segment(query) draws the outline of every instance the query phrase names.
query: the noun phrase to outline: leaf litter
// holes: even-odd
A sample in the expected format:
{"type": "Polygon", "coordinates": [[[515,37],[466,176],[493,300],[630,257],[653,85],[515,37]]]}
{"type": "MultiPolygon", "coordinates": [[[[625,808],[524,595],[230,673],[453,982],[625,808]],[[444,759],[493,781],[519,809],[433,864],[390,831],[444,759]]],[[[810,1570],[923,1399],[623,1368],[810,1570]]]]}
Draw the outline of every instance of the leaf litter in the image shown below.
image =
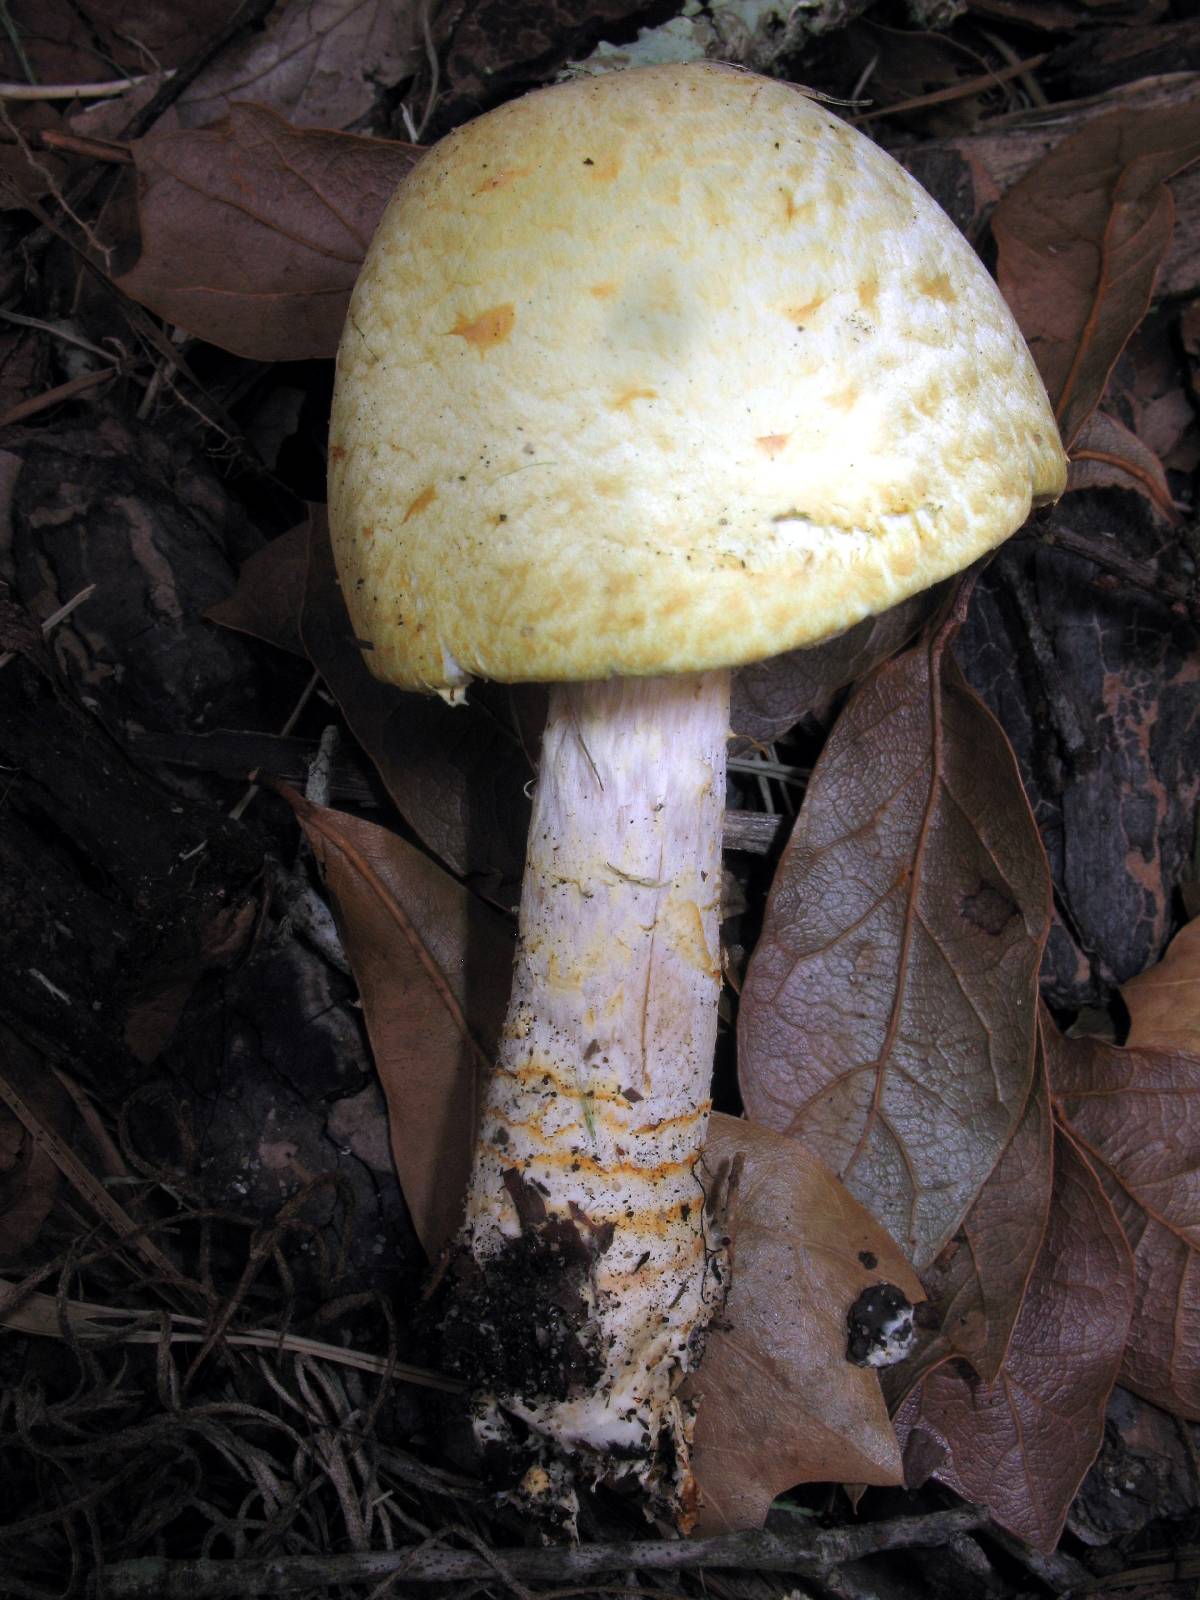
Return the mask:
{"type": "MultiPolygon", "coordinates": [[[[924,177],[969,168],[961,218],[982,245],[992,209],[1000,279],[1032,342],[1073,449],[1072,499],[1030,532],[1045,581],[1032,599],[1011,551],[992,564],[957,642],[911,606],[818,650],[744,675],[735,725],[812,779],[782,855],[731,856],[729,943],[756,947],[740,1000],[741,1095],[751,1122],[716,1118],[709,1160],[743,1157],[741,1200],[728,1219],[742,1274],[698,1382],[698,1452],[713,1528],[753,1527],[826,1480],[890,1483],[935,1475],[1044,1552],[1072,1522],[1071,1500],[1097,1451],[1110,1463],[1139,1422],[1133,1390],[1184,1419],[1196,1416],[1194,1031],[1189,938],[1140,980],[1178,923],[1189,787],[1176,773],[1195,669],[1194,565],[1187,566],[1189,356],[1195,357],[1193,277],[1195,107],[1113,77],[1116,33],[1077,7],[1033,0],[989,20],[1038,32],[982,76],[961,52],[995,47],[967,17],[905,36],[879,66],[876,24],[849,12],[794,45],[818,86],[851,99],[877,70],[878,128],[924,177]],[[884,1275],[923,1301],[915,1355],[886,1380],[896,1434],[875,1376],[845,1362],[845,1301],[884,1275]],[[1157,285],[1168,292],[1153,391],[1130,356],[1157,285]],[[1035,1004],[1041,974],[1063,1025],[1102,1005],[1115,1042],[1065,1035],[1035,1004]],[[1128,760],[1113,791],[1107,728],[1092,740],[1084,661],[1128,760]],[[1051,854],[1056,903],[1023,790],[1051,854]]],[[[115,998],[116,1034],[64,1033],[53,1008],[74,1002],[44,950],[7,1023],[54,1059],[63,1039],[93,1039],[87,1095],[61,1104],[125,1153],[83,1145],[95,1179],[38,1111],[0,1122],[0,1242],[24,1297],[25,1366],[0,1403],[0,1454],[21,1494],[1,1535],[31,1594],[61,1589],[60,1574],[180,1544],[217,1555],[383,1549],[431,1537],[468,1484],[432,1464],[430,1426],[396,1388],[411,1307],[345,1267],[362,1227],[350,1168],[393,1181],[355,1133],[335,1177],[303,1163],[372,1103],[348,1047],[360,1011],[388,1104],[393,1163],[426,1255],[452,1231],[470,1124],[468,1084],[499,1024],[541,705],[502,693],[459,713],[374,684],[341,612],[319,513],[296,519],[320,490],[320,397],[351,282],[387,194],[415,158],[398,94],[449,124],[593,44],[604,23],[549,13],[535,29],[493,29],[486,5],[435,18],[433,82],[416,12],[333,0],[292,6],[209,65],[132,151],[142,190],[141,256],[119,286],[192,342],[193,365],[122,377],[103,404],[141,407],[223,459],[260,536],[229,600],[196,608],[281,653],[245,701],[243,734],[283,725],[276,689],[312,663],[326,687],[301,728],[340,719],[383,783],[357,792],[378,821],[294,795],[235,820],[249,847],[239,864],[215,818],[234,802],[221,769],[171,762],[190,728],[177,670],[167,699],[121,682],[121,638],[187,640],[161,569],[147,589],[145,633],[106,627],[105,597],[118,587],[81,540],[66,564],[33,559],[29,533],[55,527],[54,448],[21,489],[32,439],[17,437],[15,520],[0,542],[6,606],[40,621],[96,575],[100,608],[62,625],[52,664],[25,653],[8,678],[28,698],[49,669],[101,709],[110,736],[134,751],[148,704],[159,722],[155,781],[200,837],[197,939],[136,944],[145,972],[115,998]],[[274,1125],[259,1146],[280,1155],[288,1198],[247,1218],[205,1193],[204,1121],[223,1128],[214,1086],[254,1069],[237,997],[308,934],[244,863],[290,852],[320,868],[342,939],[285,970],[348,962],[358,1001],[298,979],[296,1042],[270,1063],[286,1093],[320,1078],[314,1026],[336,1006],[347,1057],[327,1084],[323,1134],[302,1146],[274,1125]],[[51,1335],[66,1345],[79,1380],[65,1389],[39,1351],[51,1335]],[[271,443],[273,481],[248,471],[239,429],[271,443]],[[325,1331],[342,1319],[361,1371],[340,1373],[325,1331]],[[55,1173],[108,1219],[84,1233],[55,1173]],[[129,1516],[132,1484],[159,1485],[129,1516]]],[[[219,6],[129,13],[134,46],[94,4],[85,45],[54,8],[36,39],[20,0],[10,3],[34,77],[89,80],[104,72],[194,60],[226,16],[219,6]]],[[[97,393],[71,388],[52,336],[23,333],[5,378],[15,397],[87,417],[97,393]]],[[[90,829],[89,895],[114,871],[143,919],[121,832],[90,829]]],[[[22,138],[52,165],[37,204],[54,208],[75,172],[41,113],[22,138]]],[[[1129,14],[1121,39],[1146,61],[1178,45],[1162,16],[1129,14]]],[[[79,301],[92,341],[144,327],[101,295],[79,301]]],[[[177,517],[154,559],[185,562],[191,479],[161,497],[177,517]]],[[[66,903],[70,856],[44,871],[44,928],[66,903]]],[[[1089,1540],[1113,1543],[1117,1521],[1091,1474],[1089,1540]]],[[[69,835],[81,810],[42,776],[41,806],[69,835]]],[[[145,558],[154,545],[136,514],[105,535],[145,558]]],[[[16,779],[17,840],[39,839],[29,786],[16,779]]],[[[118,95],[107,138],[162,80],[118,95]]],[[[739,779],[737,805],[772,804],[770,786],[739,779]]],[[[127,430],[112,455],[151,459],[146,442],[127,430]]],[[[19,701],[15,730],[60,711],[19,701]]],[[[739,1105],[726,1068],[718,1103],[739,1105]]]]}

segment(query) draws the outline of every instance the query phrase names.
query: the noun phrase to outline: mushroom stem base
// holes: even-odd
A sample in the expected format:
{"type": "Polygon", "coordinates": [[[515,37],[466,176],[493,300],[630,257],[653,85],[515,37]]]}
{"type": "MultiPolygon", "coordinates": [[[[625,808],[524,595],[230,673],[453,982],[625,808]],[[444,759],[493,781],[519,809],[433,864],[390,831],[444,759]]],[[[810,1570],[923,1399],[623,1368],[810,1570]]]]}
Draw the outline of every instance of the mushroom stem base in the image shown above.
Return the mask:
{"type": "Polygon", "coordinates": [[[679,1383],[699,1359],[704,1329],[723,1297],[723,1264],[708,1235],[699,1158],[706,1130],[720,982],[719,920],[729,678],[722,671],[671,679],[617,680],[555,688],[543,748],[520,911],[520,933],[509,1012],[484,1110],[456,1272],[459,1286],[444,1325],[450,1357],[462,1340],[457,1365],[476,1386],[476,1432],[493,1443],[521,1440],[527,1480],[559,1496],[564,1480],[637,1478],[655,1505],[686,1525],[693,1492],[688,1457],[690,1422],[675,1396],[679,1383]]]}

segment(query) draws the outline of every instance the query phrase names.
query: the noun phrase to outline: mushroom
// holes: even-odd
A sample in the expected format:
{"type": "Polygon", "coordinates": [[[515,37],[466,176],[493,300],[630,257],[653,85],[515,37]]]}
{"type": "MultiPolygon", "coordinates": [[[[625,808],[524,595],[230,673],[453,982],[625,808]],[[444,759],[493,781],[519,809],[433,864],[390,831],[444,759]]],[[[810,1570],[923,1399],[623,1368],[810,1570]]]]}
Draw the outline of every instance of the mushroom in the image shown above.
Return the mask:
{"type": "Polygon", "coordinates": [[[552,683],[523,885],[512,997],[483,1113],[445,1323],[448,1359],[473,1383],[475,1429],[531,1487],[570,1499],[570,1483],[636,1478],[654,1509],[690,1521],[689,1417],[676,1395],[723,1295],[722,1250],[706,1229],[702,1168],[720,979],[718,923],[730,668],[824,639],[969,565],[1064,489],[1065,459],[1040,379],[1000,294],[957,229],[897,163],[798,89],[720,65],[651,67],[566,83],[515,100],[458,129],[423,157],[389,204],[355,289],[338,358],[330,464],[330,523],[346,601],[373,673],[397,685],[460,696],[472,677],[552,683]]]}

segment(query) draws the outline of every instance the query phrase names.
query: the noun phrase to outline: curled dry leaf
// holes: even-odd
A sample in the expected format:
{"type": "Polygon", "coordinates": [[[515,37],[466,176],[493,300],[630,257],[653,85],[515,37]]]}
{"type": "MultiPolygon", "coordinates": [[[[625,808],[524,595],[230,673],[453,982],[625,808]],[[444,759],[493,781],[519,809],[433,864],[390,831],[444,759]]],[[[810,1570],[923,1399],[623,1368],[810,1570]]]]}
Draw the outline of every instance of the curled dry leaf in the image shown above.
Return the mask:
{"type": "Polygon", "coordinates": [[[296,128],[267,107],[237,103],[216,127],[151,135],[132,144],[139,182],[142,255],[118,283],[133,299],[190,333],[247,358],[267,362],[332,357],[336,352],[350,293],[374,228],[391,194],[420,153],[415,146],[327,131],[296,128]]]}
{"type": "Polygon", "coordinates": [[[181,120],[190,128],[208,124],[229,110],[231,99],[252,99],[274,107],[298,124],[344,129],[370,112],[381,85],[391,87],[412,74],[421,58],[420,0],[294,0],[272,8],[264,26],[221,55],[185,92],[177,106],[181,120]]]}
{"type": "Polygon", "coordinates": [[[848,1312],[865,1288],[884,1282],[896,1285],[913,1304],[923,1297],[921,1286],[896,1244],[822,1164],[789,1139],[719,1113],[712,1118],[703,1162],[710,1175],[727,1169],[739,1154],[745,1158],[727,1222],[733,1239],[731,1289],[724,1309],[709,1334],[702,1364],[686,1392],[699,1400],[693,1466],[704,1499],[697,1531],[702,1534],[761,1527],[774,1496],[801,1482],[832,1481],[889,1484],[902,1481],[900,1456],[876,1373],[846,1360],[848,1312]]]}
{"type": "Polygon", "coordinates": [[[1135,1304],[1121,1374],[1122,1383],[1166,1410],[1200,1420],[1200,1055],[1167,1050],[1121,1048],[1093,1038],[1063,1039],[1047,1016],[1044,1024],[1051,1088],[1059,1115],[1092,1161],[1132,1251],[1136,1278],[1135,1304]]]}
{"type": "Polygon", "coordinates": [[[334,901],[346,952],[359,989],[376,1064],[387,1102],[393,1159],[417,1235],[431,1258],[451,1236],[459,1223],[474,1144],[477,1075],[489,1068],[492,1045],[503,1018],[511,975],[512,945],[507,925],[414,847],[385,829],[343,813],[311,804],[293,791],[282,790],[302,825],[334,901]]]}
{"type": "Polygon", "coordinates": [[[1121,991],[1129,1012],[1130,1023],[1126,1046],[1181,1051],[1200,1056],[1200,917],[1188,923],[1173,939],[1161,961],[1144,973],[1125,984],[1121,991]]]}
{"type": "Polygon", "coordinates": [[[1051,1154],[1052,1123],[1044,1063],[1040,1060],[1020,1122],[960,1229],[923,1276],[932,1316],[921,1320],[912,1357],[883,1373],[883,1384],[893,1408],[923,1376],[949,1358],[963,1359],[989,1384],[998,1378],[1045,1233],[1051,1196],[1052,1165],[1051,1154]]]}
{"type": "Polygon", "coordinates": [[[338,702],[354,734],[373,761],[402,815],[424,843],[457,874],[482,878],[489,896],[506,903],[515,897],[522,874],[530,808],[525,789],[534,771],[531,760],[544,718],[545,691],[537,686],[472,685],[469,703],[451,708],[436,696],[408,693],[373,678],[351,627],[339,587],[323,509],[313,507],[307,584],[301,626],[306,652],[338,702]]]}
{"type": "Polygon", "coordinates": [[[858,691],[838,720],[814,772],[799,819],[778,869],[741,1000],[739,1050],[742,1096],[750,1119],[793,1136],[828,1163],[911,1254],[919,1270],[931,1263],[956,1231],[1014,1134],[1025,1107],[1034,1070],[1037,972],[1049,921],[1049,881],[1045,859],[1007,740],[948,656],[945,632],[878,670],[858,691]]]}
{"type": "Polygon", "coordinates": [[[1035,356],[1068,449],[1100,400],[1117,357],[1148,308],[1158,271],[1170,243],[1175,209],[1166,182],[1200,157],[1200,104],[1119,112],[1090,124],[1057,146],[1005,195],[993,216],[999,283],[1035,356]]]}
{"type": "Polygon", "coordinates": [[[308,567],[309,526],[307,520],[272,541],[241,564],[234,594],[207,609],[205,615],[209,620],[260,639],[303,657],[306,653],[299,629],[308,567]]]}
{"type": "Polygon", "coordinates": [[[1160,514],[1173,524],[1179,520],[1162,462],[1126,425],[1106,412],[1097,410],[1092,413],[1081,426],[1071,450],[1068,490],[1113,486],[1135,490],[1143,495],[1160,514]]]}
{"type": "Polygon", "coordinates": [[[910,1485],[932,1475],[969,1500],[986,1505],[998,1522],[1043,1552],[1055,1547],[1073,1497],[1102,1443],[1106,1403],[1119,1369],[1132,1303],[1132,1276],[1125,1239],[1093,1171],[1062,1133],[1056,1136],[1054,1192],[1049,1224],[1000,1376],[990,1385],[953,1360],[933,1371],[909,1397],[897,1417],[910,1485]]]}
{"type": "Polygon", "coordinates": [[[880,614],[866,618],[822,645],[788,652],[742,668],[733,676],[731,722],[734,733],[766,744],[806,717],[827,718],[837,692],[863,677],[911,641],[944,600],[947,586],[937,585],[880,614]]]}

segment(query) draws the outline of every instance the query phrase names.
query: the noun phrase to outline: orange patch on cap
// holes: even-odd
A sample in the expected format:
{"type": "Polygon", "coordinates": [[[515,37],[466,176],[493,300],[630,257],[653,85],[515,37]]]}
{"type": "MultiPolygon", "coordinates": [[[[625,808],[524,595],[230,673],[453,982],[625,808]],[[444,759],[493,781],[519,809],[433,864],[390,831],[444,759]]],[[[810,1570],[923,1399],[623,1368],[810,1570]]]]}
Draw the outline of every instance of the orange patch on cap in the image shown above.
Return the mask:
{"type": "Polygon", "coordinates": [[[877,278],[872,277],[860,283],[857,287],[857,298],[862,309],[869,312],[875,309],[880,286],[877,278]]]}
{"type": "Polygon", "coordinates": [[[797,202],[790,191],[784,189],[783,194],[785,224],[791,224],[797,221],[804,221],[810,218],[814,209],[813,201],[805,201],[797,202]]]}
{"type": "Polygon", "coordinates": [[[769,458],[773,459],[781,453],[787,444],[790,436],[786,434],[771,434],[769,435],[756,437],[755,442],[759,449],[763,451],[769,458]]]}
{"type": "Polygon", "coordinates": [[[644,388],[634,386],[623,391],[609,403],[612,409],[628,410],[634,401],[641,399],[651,400],[657,398],[657,391],[651,388],[644,388]]]}
{"type": "Polygon", "coordinates": [[[939,273],[935,275],[919,276],[915,281],[915,286],[920,294],[947,304],[954,303],[958,297],[947,273],[939,273]]]}
{"type": "Polygon", "coordinates": [[[790,320],[802,325],[824,305],[827,296],[819,296],[811,301],[798,305],[784,308],[784,313],[790,320]]]}
{"type": "Polygon", "coordinates": [[[449,333],[462,338],[481,353],[507,340],[515,324],[515,310],[512,303],[506,303],[489,309],[472,320],[462,315],[449,333]]]}
{"type": "Polygon", "coordinates": [[[527,166],[503,170],[488,177],[473,192],[478,195],[504,188],[520,178],[528,175],[533,168],[527,166]]]}
{"type": "Polygon", "coordinates": [[[602,282],[589,286],[589,293],[597,299],[606,299],[612,297],[617,291],[617,285],[612,282],[602,282]]]}
{"type": "Polygon", "coordinates": [[[426,509],[437,499],[436,486],[430,485],[418,494],[409,505],[402,520],[404,524],[426,509]]]}
{"type": "Polygon", "coordinates": [[[829,396],[827,403],[834,408],[847,411],[853,408],[859,397],[860,391],[857,385],[852,383],[847,385],[841,390],[829,396]]]}
{"type": "Polygon", "coordinates": [[[595,182],[611,182],[619,175],[621,168],[620,158],[611,152],[597,159],[591,158],[585,158],[584,165],[587,175],[595,182]]]}

